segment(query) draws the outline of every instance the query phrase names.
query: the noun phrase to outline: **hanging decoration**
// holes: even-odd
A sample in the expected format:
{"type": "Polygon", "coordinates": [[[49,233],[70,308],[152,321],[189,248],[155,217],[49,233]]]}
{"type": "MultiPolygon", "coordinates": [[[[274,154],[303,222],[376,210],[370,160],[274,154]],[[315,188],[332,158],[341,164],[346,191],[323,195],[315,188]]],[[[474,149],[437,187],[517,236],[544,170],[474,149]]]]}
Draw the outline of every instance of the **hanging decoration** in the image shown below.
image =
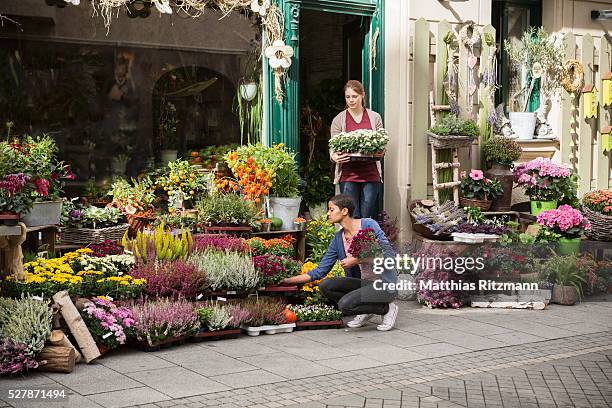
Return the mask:
{"type": "Polygon", "coordinates": [[[489,108],[486,114],[486,125],[492,130],[497,121],[497,111],[493,108],[495,105],[495,93],[499,86],[497,83],[497,63],[495,43],[495,39],[491,33],[483,33],[484,43],[489,49],[489,54],[480,78],[481,83],[486,87],[486,97],[489,108]]]}
{"type": "Polygon", "coordinates": [[[612,126],[607,126],[601,130],[601,146],[602,150],[604,153],[608,152],[612,152],[612,126]]]}
{"type": "Polygon", "coordinates": [[[271,6],[270,0],[252,0],[251,5],[251,9],[254,13],[258,13],[261,17],[265,16],[268,10],[271,6]]]}
{"type": "Polygon", "coordinates": [[[604,107],[608,107],[612,106],[612,72],[608,72],[603,74],[602,75],[602,104],[604,107]]]}
{"type": "Polygon", "coordinates": [[[481,42],[481,35],[474,22],[469,22],[460,30],[459,35],[462,45],[468,48],[468,54],[467,65],[468,77],[466,93],[466,106],[468,113],[472,114],[474,96],[478,87],[476,83],[474,70],[478,62],[478,58],[475,56],[474,49],[480,46],[481,42]]]}
{"type": "Polygon", "coordinates": [[[586,84],[582,90],[583,104],[583,115],[585,119],[597,118],[598,114],[598,99],[597,101],[598,92],[594,84],[586,84]]]}
{"type": "Polygon", "coordinates": [[[276,98],[279,103],[282,102],[283,97],[282,82],[286,73],[291,65],[294,52],[291,46],[287,46],[283,40],[276,40],[271,46],[266,47],[264,54],[268,58],[268,62],[275,75],[275,90],[276,98]]]}
{"type": "Polygon", "coordinates": [[[452,31],[449,31],[446,35],[443,40],[446,46],[446,71],[443,82],[445,92],[447,96],[450,107],[451,113],[456,116],[459,116],[460,112],[460,108],[458,102],[457,92],[458,78],[458,74],[453,53],[453,45],[455,37],[452,31]]]}

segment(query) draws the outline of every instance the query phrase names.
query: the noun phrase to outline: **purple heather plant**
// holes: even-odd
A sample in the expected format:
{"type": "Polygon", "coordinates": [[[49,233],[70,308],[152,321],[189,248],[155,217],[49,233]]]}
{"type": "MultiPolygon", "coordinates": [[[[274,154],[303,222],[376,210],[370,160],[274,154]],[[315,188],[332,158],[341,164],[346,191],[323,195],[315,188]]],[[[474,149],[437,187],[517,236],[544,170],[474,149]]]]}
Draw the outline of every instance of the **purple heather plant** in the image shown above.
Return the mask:
{"type": "Polygon", "coordinates": [[[232,319],[231,318],[230,327],[239,327],[250,319],[251,315],[249,311],[245,309],[239,304],[229,304],[228,307],[228,311],[232,319]]]}
{"type": "Polygon", "coordinates": [[[182,298],[175,300],[166,298],[153,301],[147,301],[133,305],[132,309],[136,320],[135,327],[135,335],[138,341],[145,341],[151,346],[161,341],[187,335],[193,335],[199,328],[199,322],[198,317],[194,309],[193,304],[182,298]]]}
{"type": "Polygon", "coordinates": [[[181,297],[190,298],[194,298],[205,284],[205,275],[197,269],[195,265],[182,260],[179,260],[171,262],[167,261],[163,262],[139,262],[131,272],[131,276],[135,278],[142,278],[146,279],[146,285],[145,292],[152,297],[169,297],[176,298],[181,297]]]}
{"type": "Polygon", "coordinates": [[[399,229],[397,227],[397,217],[392,222],[386,211],[383,210],[379,212],[377,221],[381,229],[384,233],[387,238],[390,242],[395,242],[397,239],[399,233],[399,229]]]}
{"type": "Polygon", "coordinates": [[[242,308],[248,312],[250,316],[244,324],[252,327],[256,327],[266,325],[277,325],[286,323],[286,319],[284,313],[285,305],[277,300],[261,298],[256,301],[250,301],[242,303],[242,308]]]}
{"type": "Polygon", "coordinates": [[[247,252],[249,249],[245,242],[242,238],[221,234],[203,234],[194,236],[193,241],[193,247],[195,251],[202,251],[211,248],[236,252],[247,252]]]}
{"type": "Polygon", "coordinates": [[[38,368],[39,362],[32,357],[28,355],[28,346],[23,343],[16,343],[9,339],[0,339],[0,375],[12,375],[22,373],[32,369],[38,368]]]}

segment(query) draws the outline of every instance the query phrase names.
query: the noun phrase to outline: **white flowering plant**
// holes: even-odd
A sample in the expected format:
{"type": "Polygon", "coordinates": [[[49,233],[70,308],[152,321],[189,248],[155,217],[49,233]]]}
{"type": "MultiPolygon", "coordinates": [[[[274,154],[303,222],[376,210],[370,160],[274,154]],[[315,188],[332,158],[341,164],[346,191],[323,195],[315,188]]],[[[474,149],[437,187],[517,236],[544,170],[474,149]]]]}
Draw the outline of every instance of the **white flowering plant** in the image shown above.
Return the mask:
{"type": "Polygon", "coordinates": [[[290,305],[289,308],[294,312],[295,312],[299,321],[307,322],[320,321],[334,321],[342,319],[342,312],[334,307],[327,305],[290,305]]]}
{"type": "Polygon", "coordinates": [[[337,135],[332,137],[329,142],[329,146],[332,151],[340,153],[350,153],[375,154],[384,151],[389,141],[388,132],[383,128],[375,130],[361,129],[350,132],[342,132],[337,135]]]}

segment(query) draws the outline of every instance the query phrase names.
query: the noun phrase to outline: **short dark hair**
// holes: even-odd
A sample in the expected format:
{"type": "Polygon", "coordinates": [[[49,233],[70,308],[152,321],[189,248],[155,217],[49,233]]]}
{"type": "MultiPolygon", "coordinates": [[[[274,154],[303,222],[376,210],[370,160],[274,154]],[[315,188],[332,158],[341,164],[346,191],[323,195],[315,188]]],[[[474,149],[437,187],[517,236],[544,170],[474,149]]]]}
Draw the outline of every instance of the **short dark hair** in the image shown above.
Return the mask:
{"type": "Polygon", "coordinates": [[[344,194],[336,195],[329,200],[331,202],[335,205],[341,210],[345,208],[348,210],[348,215],[352,217],[355,209],[355,205],[351,196],[344,194]]]}

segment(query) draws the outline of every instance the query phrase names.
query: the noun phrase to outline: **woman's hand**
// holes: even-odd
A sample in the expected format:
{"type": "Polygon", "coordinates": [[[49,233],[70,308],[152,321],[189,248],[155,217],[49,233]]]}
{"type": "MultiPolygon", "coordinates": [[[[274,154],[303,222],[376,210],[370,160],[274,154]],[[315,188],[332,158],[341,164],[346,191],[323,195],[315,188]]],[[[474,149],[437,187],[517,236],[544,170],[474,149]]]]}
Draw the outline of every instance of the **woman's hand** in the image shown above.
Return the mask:
{"type": "Polygon", "coordinates": [[[280,285],[292,285],[308,283],[311,280],[310,275],[306,274],[300,274],[302,275],[298,275],[284,279],[279,282],[280,285]]]}
{"type": "Polygon", "coordinates": [[[351,256],[340,261],[341,266],[346,269],[351,268],[354,266],[358,265],[360,262],[358,258],[351,256]]]}
{"type": "Polygon", "coordinates": [[[339,163],[345,163],[350,161],[350,157],[348,154],[344,153],[340,153],[334,152],[331,157],[334,162],[339,163]]]}

